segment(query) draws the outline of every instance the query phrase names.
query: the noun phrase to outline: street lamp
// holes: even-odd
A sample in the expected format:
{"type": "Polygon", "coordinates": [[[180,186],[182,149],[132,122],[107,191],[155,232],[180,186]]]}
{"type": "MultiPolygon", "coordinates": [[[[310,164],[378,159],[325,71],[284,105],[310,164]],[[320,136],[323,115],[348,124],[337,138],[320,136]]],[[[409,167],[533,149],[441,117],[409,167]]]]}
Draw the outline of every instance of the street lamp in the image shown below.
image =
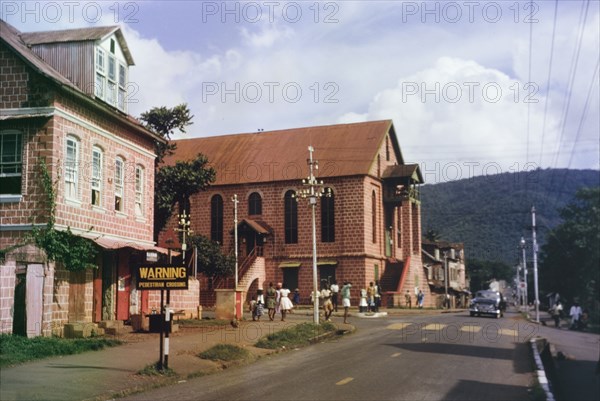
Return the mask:
{"type": "Polygon", "coordinates": [[[237,194],[233,194],[235,195],[231,199],[234,204],[234,244],[235,266],[235,285],[234,289],[237,290],[238,282],[238,212],[238,203],[239,203],[237,194]]]}
{"type": "Polygon", "coordinates": [[[183,262],[185,266],[185,260],[187,247],[186,240],[186,236],[194,232],[189,228],[191,224],[190,215],[188,215],[184,212],[178,216],[179,220],[178,221],[178,226],[181,228],[174,228],[174,232],[182,232],[182,243],[181,245],[183,262]]]}
{"type": "Polygon", "coordinates": [[[522,250],[523,269],[524,273],[523,296],[523,305],[527,311],[528,307],[528,296],[527,273],[526,250],[526,243],[524,237],[522,237],[520,242],[520,246],[522,250]]]}
{"type": "Polygon", "coordinates": [[[449,305],[448,298],[449,300],[448,289],[448,281],[449,277],[448,272],[448,255],[449,253],[446,249],[444,252],[444,263],[445,261],[444,268],[444,278],[445,292],[444,305],[448,307],[449,309],[449,305]]]}
{"type": "Polygon", "coordinates": [[[309,176],[305,179],[302,180],[303,189],[299,190],[296,199],[299,197],[308,198],[312,214],[312,238],[313,276],[313,287],[314,301],[313,320],[315,324],[319,324],[319,299],[317,295],[317,262],[316,239],[316,231],[315,210],[317,202],[317,199],[323,196],[331,196],[330,188],[325,192],[323,181],[317,180],[314,174],[314,170],[318,170],[318,161],[313,160],[314,147],[308,146],[309,158],[307,161],[309,168],[309,176]]]}

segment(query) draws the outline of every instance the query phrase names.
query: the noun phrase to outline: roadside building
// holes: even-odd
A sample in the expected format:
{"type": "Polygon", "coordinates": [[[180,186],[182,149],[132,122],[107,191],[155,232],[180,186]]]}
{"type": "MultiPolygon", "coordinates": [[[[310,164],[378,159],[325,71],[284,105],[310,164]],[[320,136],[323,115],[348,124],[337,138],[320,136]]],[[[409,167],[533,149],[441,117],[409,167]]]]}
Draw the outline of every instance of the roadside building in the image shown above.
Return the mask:
{"type": "Polygon", "coordinates": [[[451,308],[468,306],[469,287],[469,281],[466,272],[466,268],[464,254],[464,244],[460,243],[454,243],[443,241],[433,241],[423,240],[422,245],[422,255],[423,262],[435,307],[441,308],[445,305],[444,301],[447,292],[449,299],[449,305],[451,308]]]}
{"type": "Polygon", "coordinates": [[[136,291],[131,268],[145,261],[146,251],[161,252],[153,241],[153,203],[155,143],[162,140],[127,114],[129,69],[134,63],[120,28],[116,26],[43,32],[22,33],[0,20],[1,111],[0,116],[0,286],[0,332],[27,335],[88,335],[97,330],[100,322],[128,321],[148,304],[149,294],[136,291]],[[33,230],[45,228],[52,218],[57,231],[70,230],[73,234],[89,239],[97,250],[96,268],[73,271],[60,263],[49,262],[46,252],[31,240],[33,230]],[[44,163],[56,196],[52,201],[48,196],[49,191],[40,178],[44,163]]]}
{"type": "MultiPolygon", "coordinates": [[[[224,253],[234,252],[234,194],[238,197],[239,288],[254,293],[257,288],[266,288],[269,282],[281,282],[292,291],[299,289],[301,303],[309,304],[313,281],[311,208],[301,191],[307,188],[302,182],[308,175],[309,145],[314,149],[314,159],[318,161],[317,177],[328,196],[318,197],[316,208],[316,245],[318,256],[318,281],[353,282],[352,301],[356,306],[360,288],[366,288],[371,281],[380,280],[384,295],[383,303],[404,303],[404,292],[408,289],[414,296],[419,289],[425,293],[425,305],[433,305],[421,259],[421,213],[418,187],[423,181],[418,165],[405,162],[392,121],[391,120],[290,129],[274,131],[178,140],[176,152],[166,163],[193,159],[199,153],[205,154],[217,173],[216,182],[207,190],[192,196],[190,200],[191,230],[220,243],[224,253]]],[[[201,277],[201,303],[207,307],[215,302],[214,290],[235,285],[232,280],[213,280],[201,277]]],[[[178,241],[172,232],[177,219],[173,218],[159,237],[159,246],[178,241]]]]}

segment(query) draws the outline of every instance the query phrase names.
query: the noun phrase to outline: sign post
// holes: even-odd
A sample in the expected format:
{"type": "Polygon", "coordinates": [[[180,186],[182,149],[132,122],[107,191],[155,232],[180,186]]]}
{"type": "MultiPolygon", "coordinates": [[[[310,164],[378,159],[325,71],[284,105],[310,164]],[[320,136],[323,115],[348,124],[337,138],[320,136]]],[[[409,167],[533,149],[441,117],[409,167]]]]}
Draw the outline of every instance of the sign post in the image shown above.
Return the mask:
{"type": "Polygon", "coordinates": [[[161,290],[160,311],[161,315],[163,312],[164,291],[167,290],[167,296],[166,305],[164,305],[164,321],[162,321],[162,327],[160,331],[160,342],[159,347],[160,351],[159,362],[159,369],[168,368],[169,338],[171,314],[170,305],[170,290],[188,290],[188,272],[185,266],[167,265],[153,265],[151,266],[139,266],[137,269],[137,290],[161,290]],[[164,347],[163,344],[163,332],[164,334],[164,347]]]}

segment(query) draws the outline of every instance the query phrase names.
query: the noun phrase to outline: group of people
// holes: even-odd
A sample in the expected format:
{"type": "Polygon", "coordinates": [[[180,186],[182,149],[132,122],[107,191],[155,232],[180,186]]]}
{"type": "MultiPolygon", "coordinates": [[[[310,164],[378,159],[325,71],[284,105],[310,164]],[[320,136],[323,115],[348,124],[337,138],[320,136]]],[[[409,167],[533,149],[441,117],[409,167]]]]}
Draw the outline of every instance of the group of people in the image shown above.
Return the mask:
{"type": "MultiPolygon", "coordinates": [[[[281,313],[281,321],[285,321],[287,313],[291,313],[294,305],[289,298],[290,290],[283,287],[282,283],[278,283],[275,287],[271,281],[265,295],[263,293],[263,289],[258,289],[256,296],[253,296],[249,304],[251,314],[252,314],[252,321],[259,321],[264,312],[265,306],[270,322],[275,319],[276,314],[281,313]]],[[[296,289],[294,296],[294,300],[299,300],[299,293],[296,289]]]]}
{"type": "MultiPolygon", "coordinates": [[[[586,310],[583,310],[577,301],[575,301],[569,310],[569,315],[570,321],[569,330],[583,330],[587,326],[588,314],[586,310]]],[[[560,327],[560,321],[563,317],[564,313],[563,311],[564,309],[562,304],[560,300],[556,300],[553,306],[548,310],[553,319],[556,327],[560,327]]]]}
{"type": "Polygon", "coordinates": [[[359,305],[359,311],[364,312],[377,312],[381,306],[381,288],[379,284],[379,280],[374,282],[370,282],[368,288],[359,290],[361,295],[359,305]]]}
{"type": "MultiPolygon", "coordinates": [[[[425,294],[420,290],[419,289],[417,293],[416,291],[417,304],[418,308],[423,308],[425,294]]],[[[410,293],[409,290],[406,290],[405,297],[405,306],[410,309],[412,308],[412,298],[410,293]]]]}

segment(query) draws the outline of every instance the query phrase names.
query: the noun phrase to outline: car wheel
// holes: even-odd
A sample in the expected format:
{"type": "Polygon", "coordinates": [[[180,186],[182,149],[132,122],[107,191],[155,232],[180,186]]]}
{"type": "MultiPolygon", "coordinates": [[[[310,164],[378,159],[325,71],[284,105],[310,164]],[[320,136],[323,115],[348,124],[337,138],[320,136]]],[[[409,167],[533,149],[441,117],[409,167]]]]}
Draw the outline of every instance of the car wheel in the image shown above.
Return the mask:
{"type": "Polygon", "coordinates": [[[472,317],[476,315],[475,314],[474,312],[470,312],[470,316],[472,317]]]}

